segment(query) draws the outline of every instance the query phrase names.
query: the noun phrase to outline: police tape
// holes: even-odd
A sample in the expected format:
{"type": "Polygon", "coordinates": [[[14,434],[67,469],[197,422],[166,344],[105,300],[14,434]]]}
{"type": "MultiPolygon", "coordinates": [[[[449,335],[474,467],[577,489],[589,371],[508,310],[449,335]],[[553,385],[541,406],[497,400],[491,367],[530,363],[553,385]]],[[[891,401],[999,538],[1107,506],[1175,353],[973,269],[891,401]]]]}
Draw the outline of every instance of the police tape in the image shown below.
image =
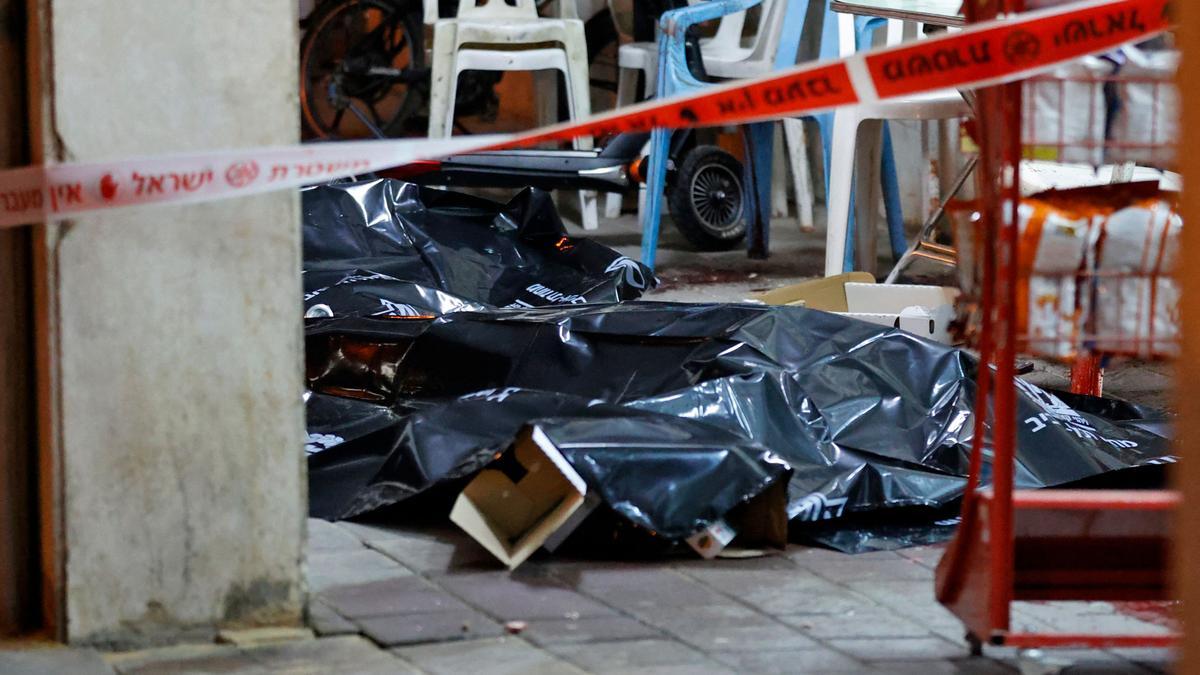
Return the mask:
{"type": "Polygon", "coordinates": [[[325,182],[414,162],[474,151],[530,146],[545,142],[652,129],[728,125],[810,114],[846,106],[955,88],[969,89],[1025,79],[1082,56],[1104,52],[1169,30],[1168,0],[1089,0],[1016,15],[967,27],[959,32],[779,71],[767,76],[713,86],[688,95],[653,101],[521,134],[326,143],[272,148],[257,148],[93,162],[52,164],[0,171],[0,227],[27,224],[120,207],[212,201],[325,182]]]}

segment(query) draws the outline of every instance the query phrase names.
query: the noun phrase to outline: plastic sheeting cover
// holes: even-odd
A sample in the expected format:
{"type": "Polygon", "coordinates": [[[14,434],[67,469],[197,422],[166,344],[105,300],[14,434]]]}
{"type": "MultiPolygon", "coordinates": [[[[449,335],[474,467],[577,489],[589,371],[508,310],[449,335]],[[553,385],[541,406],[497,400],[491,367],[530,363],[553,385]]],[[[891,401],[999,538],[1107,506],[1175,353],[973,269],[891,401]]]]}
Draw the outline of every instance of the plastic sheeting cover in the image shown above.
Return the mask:
{"type": "MultiPolygon", "coordinates": [[[[726,481],[754,485],[754,474],[781,459],[791,467],[788,510],[794,531],[824,531],[840,519],[861,521],[872,513],[917,508],[941,515],[962,494],[971,442],[975,362],[965,353],[897,330],[798,307],[635,303],[453,314],[428,322],[355,318],[315,322],[308,328],[309,381],[314,390],[356,396],[396,410],[425,406],[398,424],[398,438],[368,481],[325,488],[320,471],[313,471],[312,492],[345,490],[336,500],[343,516],[402,500],[442,481],[474,471],[509,443],[523,424],[546,418],[620,436],[624,428],[616,422],[654,414],[660,437],[671,437],[671,418],[697,423],[721,443],[713,457],[735,456],[757,460],[717,464],[726,481]]],[[[1168,442],[1138,409],[1075,396],[1069,406],[1063,398],[1025,382],[1018,383],[1018,486],[1056,486],[1119,470],[1172,461],[1168,442]]],[[[671,492],[674,482],[644,478],[658,472],[679,477],[694,471],[669,442],[657,446],[632,439],[590,458],[618,483],[612,493],[671,492]],[[608,471],[608,465],[655,467],[623,472],[608,471]]],[[[682,490],[639,511],[645,526],[667,531],[667,524],[704,524],[719,515],[695,493],[682,490]]]]}

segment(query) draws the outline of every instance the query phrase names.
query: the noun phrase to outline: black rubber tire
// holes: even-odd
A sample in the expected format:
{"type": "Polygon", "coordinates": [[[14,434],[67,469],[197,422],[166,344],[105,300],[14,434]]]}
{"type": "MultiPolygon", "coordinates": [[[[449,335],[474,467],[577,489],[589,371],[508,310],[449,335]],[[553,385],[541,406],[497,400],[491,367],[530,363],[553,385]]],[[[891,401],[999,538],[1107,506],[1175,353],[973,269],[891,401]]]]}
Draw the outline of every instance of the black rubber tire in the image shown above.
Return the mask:
{"type": "Polygon", "coordinates": [[[746,236],[745,199],[741,162],[731,154],[715,146],[700,145],[689,151],[681,163],[668,192],[669,209],[676,226],[688,241],[700,250],[709,251],[729,250],[739,245],[746,236]]]}
{"type": "MultiPolygon", "coordinates": [[[[302,120],[306,138],[345,138],[343,121],[354,116],[344,108],[341,117],[335,117],[337,108],[330,103],[326,75],[331,78],[346,56],[347,46],[336,42],[338,21],[344,22],[355,14],[370,11],[379,14],[388,25],[403,30],[404,46],[390,59],[386,56],[376,56],[384,61],[379,65],[390,65],[399,68],[424,69],[425,59],[422,14],[420,0],[324,0],[306,21],[306,30],[300,46],[300,67],[302,120]]],[[[403,130],[408,119],[418,110],[423,98],[420,87],[361,75],[359,80],[347,87],[348,96],[368,109],[375,118],[373,122],[388,136],[397,135],[403,130]],[[377,113],[372,104],[380,104],[389,103],[382,113],[377,113]]],[[[362,48],[363,35],[357,35],[360,41],[354,45],[362,48]]],[[[348,120],[355,125],[360,124],[355,120],[348,120]]]]}

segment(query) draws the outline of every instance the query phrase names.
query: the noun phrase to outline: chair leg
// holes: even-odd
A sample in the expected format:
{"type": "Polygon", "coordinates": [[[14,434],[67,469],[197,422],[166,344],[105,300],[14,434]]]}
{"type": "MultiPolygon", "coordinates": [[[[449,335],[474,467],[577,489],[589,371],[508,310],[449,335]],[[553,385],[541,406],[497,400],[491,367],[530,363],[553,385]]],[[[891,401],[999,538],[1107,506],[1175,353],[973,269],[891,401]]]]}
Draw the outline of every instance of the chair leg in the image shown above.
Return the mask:
{"type": "Polygon", "coordinates": [[[533,72],[533,80],[536,91],[536,112],[538,125],[542,127],[558,123],[558,82],[557,78],[559,71],[553,70],[540,70],[533,72]]]}
{"type": "Polygon", "coordinates": [[[859,124],[859,140],[855,165],[855,195],[852,207],[855,216],[851,223],[847,237],[848,251],[845,262],[848,268],[861,270],[874,274],[877,270],[878,209],[883,200],[883,187],[885,182],[882,170],[882,133],[883,121],[867,119],[859,124]]]}
{"type": "Polygon", "coordinates": [[[787,187],[788,172],[782,128],[783,124],[775,125],[773,132],[773,155],[771,197],[771,218],[787,218],[789,214],[787,187]]]}
{"type": "Polygon", "coordinates": [[[645,189],[645,207],[642,214],[642,234],[641,257],[644,264],[653,269],[656,261],[656,252],[659,234],[665,183],[665,174],[670,142],[670,130],[655,128],[651,134],[649,157],[645,189]]]}
{"type": "MultiPolygon", "coordinates": [[[[621,68],[619,72],[616,105],[618,109],[631,105],[635,101],[639,70],[631,68],[621,68]]],[[[619,193],[608,193],[605,198],[604,214],[606,218],[616,218],[620,216],[623,203],[623,195],[619,193]]]]}
{"type": "Polygon", "coordinates": [[[748,196],[747,250],[749,258],[766,259],[769,255],[769,229],[771,214],[771,203],[773,156],[776,124],[772,122],[762,122],[746,125],[745,130],[747,153],[744,175],[745,191],[748,196]]]}
{"type": "Polygon", "coordinates": [[[860,121],[853,110],[844,109],[834,114],[831,149],[827,156],[827,218],[825,276],[833,276],[847,271],[845,264],[853,188],[857,136],[860,121]]]}
{"type": "MultiPolygon", "coordinates": [[[[568,71],[564,73],[567,85],[569,109],[572,119],[581,119],[591,115],[590,88],[590,79],[585,49],[568,48],[568,71]]],[[[598,228],[598,197],[596,191],[579,191],[581,223],[584,230],[594,230],[598,228]]],[[[575,139],[575,148],[580,149],[592,149],[595,140],[590,135],[575,139]]]]}
{"type": "Polygon", "coordinates": [[[428,134],[429,138],[445,138],[452,134],[453,111],[457,80],[456,53],[453,43],[454,37],[454,26],[447,24],[443,24],[434,28],[434,45],[431,68],[428,134]]]}
{"type": "Polygon", "coordinates": [[[882,189],[890,245],[894,261],[899,259],[907,249],[907,239],[905,231],[902,200],[889,124],[885,121],[882,125],[882,142],[881,146],[882,158],[882,189]]]}
{"type": "Polygon", "coordinates": [[[788,118],[782,121],[785,134],[789,160],[792,168],[793,186],[800,228],[804,232],[814,231],[813,200],[813,185],[810,173],[806,133],[802,119],[788,118]]]}

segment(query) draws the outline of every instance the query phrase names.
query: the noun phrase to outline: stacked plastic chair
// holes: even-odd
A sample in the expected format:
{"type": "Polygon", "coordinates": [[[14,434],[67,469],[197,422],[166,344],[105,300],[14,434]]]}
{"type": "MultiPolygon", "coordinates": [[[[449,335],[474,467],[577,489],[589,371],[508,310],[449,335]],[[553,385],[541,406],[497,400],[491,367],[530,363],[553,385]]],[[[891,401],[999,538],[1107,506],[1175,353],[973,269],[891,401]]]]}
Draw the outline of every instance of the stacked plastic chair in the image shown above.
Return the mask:
{"type": "MultiPolygon", "coordinates": [[[[460,0],[456,19],[437,19],[433,24],[433,49],[428,136],[433,139],[452,135],[455,98],[459,73],[469,70],[511,71],[559,71],[565,77],[569,111],[572,119],[590,116],[590,85],[584,23],[578,18],[574,0],[559,0],[559,18],[539,17],[535,0],[479,0],[460,0]]],[[[598,221],[595,192],[581,191],[581,215],[584,229],[596,229],[598,221]]],[[[543,124],[553,122],[557,109],[553,96],[541,96],[538,103],[543,124]]],[[[591,149],[593,141],[589,136],[575,140],[576,149],[591,149]]],[[[426,21],[436,17],[436,1],[425,3],[426,21]]],[[[539,88],[544,95],[557,91],[557,86],[548,82],[539,88]]]]}
{"type": "MultiPolygon", "coordinates": [[[[687,29],[697,24],[722,18],[762,4],[764,0],[711,0],[700,4],[665,12],[660,19],[657,31],[658,54],[657,58],[656,95],[659,99],[710,86],[694,77],[688,66],[685,51],[687,29]]],[[[774,140],[774,122],[751,124],[747,132],[748,154],[752,160],[746,163],[747,214],[750,218],[748,243],[752,254],[765,254],[767,242],[767,226],[770,216],[771,180],[774,140]]],[[[651,267],[655,263],[671,134],[667,129],[655,129],[651,136],[646,184],[646,207],[643,211],[642,261],[651,267]]],[[[770,62],[773,68],[789,67],[795,63],[809,2],[805,0],[775,0],[762,24],[775,30],[779,39],[773,40],[774,54],[770,62]]],[[[814,116],[821,128],[823,140],[832,141],[832,115],[814,116]]],[[[829,49],[822,39],[822,56],[829,49]]],[[[832,34],[826,27],[823,36],[832,34]]]]}
{"type": "MultiPolygon", "coordinates": [[[[854,178],[856,164],[863,159],[882,155],[882,176],[873,176],[865,203],[872,209],[877,202],[875,190],[881,188],[886,213],[890,244],[894,259],[900,260],[907,248],[897,174],[886,119],[938,120],[965,117],[970,110],[958,91],[947,90],[903,99],[882,101],[839,109],[834,116],[833,139],[838,152],[827,165],[827,229],[825,275],[830,276],[864,267],[867,261],[856,261],[855,251],[856,227],[854,206],[858,201],[854,178]],[[860,127],[866,127],[865,143],[858,143],[860,127]]],[[[884,28],[888,45],[897,44],[906,37],[917,38],[921,26],[909,23],[910,35],[904,36],[905,23],[897,20],[858,17],[842,14],[837,17],[841,56],[847,56],[859,49],[870,47],[876,30],[884,28]]],[[[879,165],[871,165],[872,174],[879,165]]]]}

